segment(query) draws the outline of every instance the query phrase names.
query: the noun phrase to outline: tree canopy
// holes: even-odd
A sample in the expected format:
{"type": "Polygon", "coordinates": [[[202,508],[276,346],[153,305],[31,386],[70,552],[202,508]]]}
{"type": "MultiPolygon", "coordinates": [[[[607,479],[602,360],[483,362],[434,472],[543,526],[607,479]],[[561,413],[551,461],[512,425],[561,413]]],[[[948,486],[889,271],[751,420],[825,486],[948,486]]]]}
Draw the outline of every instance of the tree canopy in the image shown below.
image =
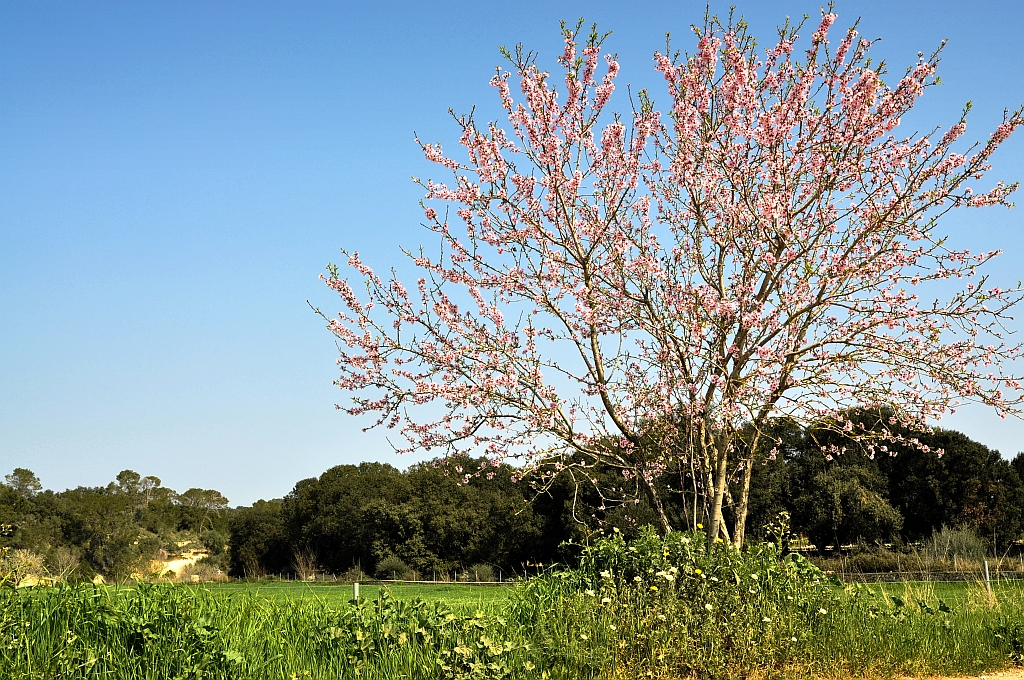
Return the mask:
{"type": "Polygon", "coordinates": [[[1005,368],[1023,348],[1006,337],[1001,324],[1022,290],[989,284],[983,267],[997,252],[973,253],[939,232],[940,219],[955,207],[1007,206],[1016,184],[979,185],[998,146],[1024,121],[1021,109],[1010,112],[983,144],[964,144],[967,110],[947,128],[895,136],[904,117],[937,80],[938,51],[888,83],[885,64],[869,60],[871,44],[853,28],[829,42],[835,15],[828,10],[802,40],[803,24],[782,26],[775,44],[760,49],[743,22],[709,16],[695,31],[695,52],[655,52],[655,69],[668,87],[661,111],[648,91],[636,91],[624,116],[610,111],[620,65],[610,54],[598,73],[605,35],[565,26],[557,79],[523,48],[505,52],[512,72],[498,71],[492,81],[509,122],[479,124],[472,114],[456,115],[461,155],[446,155],[439,144],[422,144],[423,152],[451,179],[423,181],[425,225],[441,245],[407,252],[420,276],[407,287],[394,272],[384,278],[351,253],[352,283],[332,264],[327,281],[345,307],[328,325],[340,342],[340,388],[355,393],[348,414],[369,414],[406,438],[399,449],[488,456],[492,465],[517,457],[536,478],[597,485],[597,468],[618,471],[601,504],[646,499],[664,532],[672,524],[657,482],[671,466],[687,466],[696,506],[690,523],[705,522],[710,538],[730,537],[722,510],[735,495],[731,539],[743,543],[753,462],[740,451],[759,451],[780,418],[839,433],[872,455],[922,445],[916,433],[965,401],[984,403],[1004,415],[1021,409],[1021,382],[1005,368]],[[845,417],[852,407],[888,414],[869,426],[845,417]],[[733,490],[727,483],[738,461],[742,482],[733,490]]]}

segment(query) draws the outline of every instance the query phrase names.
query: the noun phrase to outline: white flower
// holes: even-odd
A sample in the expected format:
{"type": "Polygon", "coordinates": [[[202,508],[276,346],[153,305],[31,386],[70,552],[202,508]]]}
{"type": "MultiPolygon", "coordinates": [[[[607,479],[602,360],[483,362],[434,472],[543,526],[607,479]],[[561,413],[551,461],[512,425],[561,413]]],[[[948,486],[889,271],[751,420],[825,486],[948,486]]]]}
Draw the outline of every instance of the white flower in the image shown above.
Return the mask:
{"type": "Polygon", "coordinates": [[[607,597],[605,597],[601,599],[601,603],[603,604],[607,604],[611,602],[611,599],[607,597]]]}
{"type": "Polygon", "coordinates": [[[657,617],[659,620],[664,621],[666,620],[666,616],[663,614],[658,614],[657,617]]]}
{"type": "Polygon", "coordinates": [[[763,617],[762,621],[766,623],[770,623],[771,621],[772,620],[768,617],[763,617]]]}
{"type": "Polygon", "coordinates": [[[590,597],[594,597],[595,595],[595,591],[591,589],[587,589],[585,592],[585,595],[590,597]]]}
{"type": "Polygon", "coordinates": [[[823,615],[827,614],[827,610],[823,608],[819,608],[818,613],[823,615]]]}
{"type": "Polygon", "coordinates": [[[635,576],[634,579],[635,582],[641,582],[642,580],[643,579],[639,576],[635,576]]]}
{"type": "Polygon", "coordinates": [[[611,575],[609,571],[605,570],[600,573],[601,578],[609,578],[611,575]]]}
{"type": "Polygon", "coordinates": [[[756,573],[752,573],[751,576],[752,580],[756,581],[759,579],[759,575],[756,573]]]}
{"type": "Polygon", "coordinates": [[[617,626],[614,624],[609,624],[609,629],[613,631],[617,630],[617,626]]]}
{"type": "Polygon", "coordinates": [[[797,642],[797,638],[795,637],[791,637],[790,640],[792,642],[797,642]]]}
{"type": "Polygon", "coordinates": [[[709,611],[712,611],[713,609],[713,605],[709,603],[705,605],[705,609],[709,611]]]}

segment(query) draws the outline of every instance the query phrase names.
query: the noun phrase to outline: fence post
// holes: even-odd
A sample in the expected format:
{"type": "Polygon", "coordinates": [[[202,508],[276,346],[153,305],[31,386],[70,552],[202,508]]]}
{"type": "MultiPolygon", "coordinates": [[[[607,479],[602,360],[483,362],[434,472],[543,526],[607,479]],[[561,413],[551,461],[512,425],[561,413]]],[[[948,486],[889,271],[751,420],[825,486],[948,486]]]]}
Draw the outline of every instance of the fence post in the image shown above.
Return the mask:
{"type": "Polygon", "coordinates": [[[988,560],[984,560],[984,572],[986,587],[990,599],[992,595],[992,590],[990,578],[989,565],[988,560]]]}
{"type": "Polygon", "coordinates": [[[354,596],[353,598],[356,603],[358,603],[359,597],[359,582],[354,582],[353,587],[353,592],[354,596]]]}

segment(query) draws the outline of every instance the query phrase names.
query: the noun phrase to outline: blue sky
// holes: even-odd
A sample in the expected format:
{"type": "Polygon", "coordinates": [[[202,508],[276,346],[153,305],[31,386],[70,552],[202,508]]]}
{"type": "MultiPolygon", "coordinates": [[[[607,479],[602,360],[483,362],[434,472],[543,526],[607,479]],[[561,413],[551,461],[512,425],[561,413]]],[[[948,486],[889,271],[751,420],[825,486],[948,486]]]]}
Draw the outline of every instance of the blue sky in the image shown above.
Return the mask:
{"type": "MultiPolygon", "coordinates": [[[[306,300],[331,311],[340,308],[316,278],[344,246],[380,269],[398,261],[398,247],[426,241],[410,176],[431,174],[412,137],[454,145],[457,136],[446,109],[494,111],[495,95],[486,83],[500,60],[497,47],[523,42],[551,66],[559,47],[558,20],[584,17],[614,32],[607,46],[621,55],[621,82],[655,86],[650,57],[671,30],[679,48],[692,45],[687,28],[703,14],[704,2],[668,2],[198,3],[0,2],[0,475],[17,466],[32,468],[47,488],[104,484],[125,468],[159,476],[167,486],[219,488],[235,504],[284,495],[297,481],[337,464],[373,459],[405,466],[414,460],[394,456],[381,434],[360,432],[363,424],[335,411],[334,344],[306,300]]],[[[1017,32],[1024,22],[1024,3],[1010,2],[838,2],[839,27],[862,17],[861,32],[884,40],[875,50],[898,70],[949,37],[941,72],[945,86],[931,90],[905,127],[924,129],[951,121],[968,98],[975,103],[968,136],[987,137],[1005,108],[1024,102],[1024,76],[1017,32]]],[[[1004,248],[992,279],[1012,283],[1021,277],[1023,208],[952,216],[946,230],[973,250],[1004,248]]],[[[1009,456],[1024,448],[1024,426],[969,408],[946,422],[1009,456]]],[[[787,1],[739,4],[764,45],[787,15],[818,14],[818,3],[787,1]]],[[[1024,135],[1017,134],[996,156],[993,178],[1024,179],[1024,135]]]]}

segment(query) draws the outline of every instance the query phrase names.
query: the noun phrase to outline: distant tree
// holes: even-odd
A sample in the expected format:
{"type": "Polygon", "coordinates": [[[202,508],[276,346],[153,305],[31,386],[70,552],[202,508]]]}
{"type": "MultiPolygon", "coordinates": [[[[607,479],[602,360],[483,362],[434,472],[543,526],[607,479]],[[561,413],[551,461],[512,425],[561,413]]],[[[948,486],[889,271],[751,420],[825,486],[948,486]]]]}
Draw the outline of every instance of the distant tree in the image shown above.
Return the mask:
{"type": "Polygon", "coordinates": [[[193,511],[193,518],[198,521],[191,528],[200,534],[208,521],[209,522],[212,514],[221,512],[228,507],[228,499],[218,491],[210,489],[191,488],[177,496],[177,500],[180,505],[193,511]]]}
{"type": "Polygon", "coordinates": [[[144,496],[147,503],[157,496],[157,490],[161,488],[162,483],[160,478],[153,476],[146,476],[141,479],[139,485],[139,490],[144,496]]]}
{"type": "Polygon", "coordinates": [[[408,481],[402,473],[392,466],[378,463],[363,463],[356,465],[333,466],[319,477],[300,481],[285,498],[282,510],[289,533],[289,538],[295,550],[312,552],[323,569],[339,574],[357,565],[371,573],[377,558],[374,552],[375,536],[365,516],[366,509],[373,504],[382,503],[386,506],[399,506],[409,499],[408,481]]]}
{"type": "Polygon", "coordinates": [[[898,533],[903,524],[903,517],[886,499],[886,479],[870,467],[847,467],[832,466],[810,479],[809,492],[795,499],[794,521],[805,528],[812,541],[820,550],[829,545],[840,546],[858,541],[876,542],[889,539],[898,533]]]}
{"type": "Polygon", "coordinates": [[[906,519],[903,535],[910,540],[924,539],[943,526],[969,528],[995,548],[1019,539],[1024,531],[1024,484],[1014,464],[1002,458],[1000,454],[956,431],[938,428],[918,435],[920,442],[929,449],[945,451],[941,457],[922,452],[916,447],[902,447],[896,455],[877,458],[878,467],[888,479],[890,500],[906,519]]]}
{"type": "Polygon", "coordinates": [[[14,469],[11,474],[6,475],[5,479],[7,486],[11,487],[15,492],[24,497],[31,497],[36,495],[42,488],[41,482],[35,474],[30,470],[18,467],[14,469]]]}
{"type": "Polygon", "coordinates": [[[270,573],[274,574],[289,572],[293,553],[289,541],[280,502],[260,500],[247,508],[241,508],[229,519],[229,551],[230,559],[229,574],[236,577],[260,577],[270,573]]]}
{"type": "Polygon", "coordinates": [[[141,482],[141,475],[133,470],[122,470],[115,478],[118,489],[123,493],[131,497],[135,497],[139,495],[141,482]]]}

